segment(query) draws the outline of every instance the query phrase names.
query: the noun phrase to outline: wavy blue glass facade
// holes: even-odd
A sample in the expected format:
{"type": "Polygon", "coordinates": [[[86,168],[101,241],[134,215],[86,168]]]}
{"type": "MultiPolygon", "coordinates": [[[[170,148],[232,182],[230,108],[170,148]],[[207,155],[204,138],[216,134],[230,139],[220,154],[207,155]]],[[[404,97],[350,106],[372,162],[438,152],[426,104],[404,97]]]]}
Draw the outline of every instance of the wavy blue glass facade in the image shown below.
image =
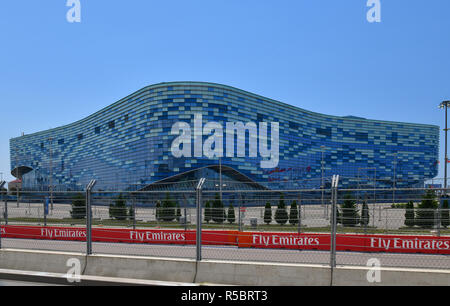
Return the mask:
{"type": "Polygon", "coordinates": [[[392,187],[394,169],[397,186],[419,184],[436,176],[438,171],[439,127],[430,125],[369,120],[355,117],[338,117],[315,113],[231,87],[217,84],[196,82],[175,82],[157,84],[146,87],[84,119],[69,125],[16,138],[10,140],[11,169],[13,174],[17,166],[25,166],[34,170],[23,175],[23,188],[45,191],[50,182],[50,173],[54,173],[51,182],[62,189],[79,189],[93,179],[99,180],[97,187],[106,190],[121,188],[136,189],[132,186],[149,184],[193,169],[218,164],[218,159],[198,158],[174,158],[171,151],[171,143],[177,136],[170,133],[174,122],[184,121],[193,126],[194,114],[202,114],[204,124],[211,121],[218,122],[225,126],[226,122],[280,122],[279,165],[272,169],[261,169],[260,164],[261,158],[239,157],[221,159],[221,163],[236,170],[257,182],[286,187],[290,184],[316,188],[320,187],[322,174],[326,178],[339,173],[347,185],[357,184],[353,178],[375,176],[379,184],[392,187]]]}

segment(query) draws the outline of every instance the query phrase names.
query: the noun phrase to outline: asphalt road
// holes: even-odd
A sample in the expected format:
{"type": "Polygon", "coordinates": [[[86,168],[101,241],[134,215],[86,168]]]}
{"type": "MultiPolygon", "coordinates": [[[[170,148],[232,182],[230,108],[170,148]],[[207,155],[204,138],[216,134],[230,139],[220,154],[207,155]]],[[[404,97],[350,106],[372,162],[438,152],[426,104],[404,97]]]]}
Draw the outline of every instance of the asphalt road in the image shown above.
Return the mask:
{"type": "MultiPolygon", "coordinates": [[[[294,250],[251,249],[223,246],[204,246],[202,249],[202,259],[262,262],[295,263],[329,265],[330,259],[330,252],[322,251],[294,250]]],[[[450,269],[450,255],[403,254],[379,253],[337,252],[337,265],[345,265],[366,266],[369,259],[374,258],[378,259],[383,267],[397,267],[420,268],[443,269],[450,269]]],[[[195,259],[196,253],[196,246],[152,245],[113,243],[93,243],[93,252],[97,254],[131,255],[142,256],[162,257],[195,259]]],[[[13,239],[2,239],[2,247],[14,249],[26,249],[60,251],[85,253],[86,247],[84,242],[13,239]]]]}

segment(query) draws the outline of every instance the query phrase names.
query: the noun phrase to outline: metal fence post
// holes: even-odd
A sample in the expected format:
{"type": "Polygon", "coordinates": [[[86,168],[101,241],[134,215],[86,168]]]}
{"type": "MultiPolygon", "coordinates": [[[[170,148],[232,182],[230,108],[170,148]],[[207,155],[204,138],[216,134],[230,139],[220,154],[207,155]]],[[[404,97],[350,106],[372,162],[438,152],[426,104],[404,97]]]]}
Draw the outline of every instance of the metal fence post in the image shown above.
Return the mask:
{"type": "Polygon", "coordinates": [[[91,180],[89,184],[87,185],[86,190],[86,231],[87,255],[92,255],[92,211],[91,194],[92,190],[96,183],[96,180],[91,180]]]}
{"type": "Polygon", "coordinates": [[[187,209],[188,204],[188,200],[186,194],[183,194],[183,196],[184,202],[183,200],[184,206],[184,230],[186,231],[188,230],[187,226],[188,222],[188,207],[187,209]]]}
{"type": "Polygon", "coordinates": [[[205,180],[205,178],[201,178],[196,188],[196,202],[197,214],[196,235],[196,258],[197,262],[202,260],[201,247],[202,239],[201,241],[202,231],[202,190],[205,180]]]}
{"type": "Polygon", "coordinates": [[[336,217],[336,211],[335,192],[335,188],[332,188],[331,193],[332,191],[332,205],[331,224],[331,228],[330,235],[331,233],[330,242],[330,266],[332,269],[335,265],[335,260],[334,256],[335,248],[336,225],[337,218],[336,217]]]}
{"type": "Polygon", "coordinates": [[[334,175],[332,179],[332,209],[331,232],[331,248],[330,257],[331,277],[331,281],[332,283],[333,274],[333,270],[336,265],[336,243],[337,221],[337,190],[339,178],[339,175],[334,175]]]}

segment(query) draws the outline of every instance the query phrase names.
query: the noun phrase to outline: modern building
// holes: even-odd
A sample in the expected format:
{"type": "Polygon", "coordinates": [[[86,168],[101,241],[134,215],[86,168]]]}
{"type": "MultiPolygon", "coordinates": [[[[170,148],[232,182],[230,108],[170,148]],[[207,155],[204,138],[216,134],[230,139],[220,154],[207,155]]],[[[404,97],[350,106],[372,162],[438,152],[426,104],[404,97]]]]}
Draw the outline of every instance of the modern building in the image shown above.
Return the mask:
{"type": "Polygon", "coordinates": [[[371,120],[352,116],[342,117],[332,116],[309,111],[232,87],[218,84],[198,82],[171,82],[148,86],[81,120],[65,126],[10,139],[11,174],[21,179],[24,190],[49,190],[49,185],[53,185],[55,190],[80,190],[92,179],[98,180],[97,188],[104,190],[139,190],[157,182],[177,182],[205,177],[214,180],[252,183],[255,188],[320,188],[329,184],[329,178],[335,174],[340,174],[342,186],[354,187],[360,185],[383,187],[404,187],[423,186],[425,181],[436,176],[438,170],[439,126],[371,120]],[[230,137],[225,133],[228,123],[242,122],[247,129],[243,135],[230,137]],[[223,142],[223,157],[209,156],[204,147],[210,146],[212,152],[222,146],[217,140],[212,144],[208,140],[214,134],[223,142]],[[243,141],[245,148],[239,147],[239,141],[243,141]],[[180,145],[180,136],[186,141],[180,145]],[[273,150],[271,155],[267,155],[267,150],[273,150]],[[234,147],[228,147],[233,141],[234,147]]]}

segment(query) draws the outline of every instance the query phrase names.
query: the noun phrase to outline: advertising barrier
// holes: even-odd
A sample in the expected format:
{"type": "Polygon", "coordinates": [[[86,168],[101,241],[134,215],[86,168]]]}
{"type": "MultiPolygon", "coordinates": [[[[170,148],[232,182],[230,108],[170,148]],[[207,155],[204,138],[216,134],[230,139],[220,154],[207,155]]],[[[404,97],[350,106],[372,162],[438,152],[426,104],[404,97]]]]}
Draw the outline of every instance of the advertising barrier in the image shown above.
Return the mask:
{"type": "MultiPolygon", "coordinates": [[[[127,243],[167,244],[191,245],[195,245],[196,241],[196,234],[195,230],[178,230],[138,229],[134,230],[130,229],[114,228],[92,228],[92,242],[127,243]]],[[[86,228],[64,227],[21,226],[6,225],[1,227],[2,238],[34,239],[41,240],[78,241],[86,241],[86,228]]],[[[202,244],[207,245],[236,245],[237,231],[202,231],[202,244]]]]}
{"type": "MultiPolygon", "coordinates": [[[[318,233],[305,233],[261,232],[246,232],[219,230],[203,230],[202,235],[202,245],[235,246],[242,248],[275,249],[319,250],[330,251],[330,234],[318,233]]],[[[377,252],[400,253],[450,254],[450,237],[446,236],[442,237],[410,235],[375,235],[353,234],[337,234],[336,240],[337,244],[336,251],[377,252]]],[[[120,243],[166,244],[183,245],[196,245],[196,230],[156,229],[147,229],[99,228],[92,228],[92,242],[120,243]]],[[[7,225],[0,227],[2,238],[32,239],[45,240],[74,241],[86,241],[86,228],[64,227],[20,226],[7,225]]]]}

